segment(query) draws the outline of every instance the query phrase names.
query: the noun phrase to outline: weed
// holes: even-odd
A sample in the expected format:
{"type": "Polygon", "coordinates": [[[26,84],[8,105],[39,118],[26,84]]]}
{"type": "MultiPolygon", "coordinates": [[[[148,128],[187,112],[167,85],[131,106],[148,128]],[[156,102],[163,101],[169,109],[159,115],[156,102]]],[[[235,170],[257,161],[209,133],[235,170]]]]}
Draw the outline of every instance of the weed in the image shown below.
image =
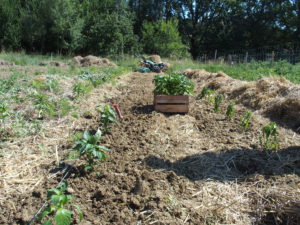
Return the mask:
{"type": "Polygon", "coordinates": [[[37,116],[42,117],[48,116],[52,117],[56,115],[56,111],[55,106],[49,99],[49,97],[45,94],[40,93],[36,93],[32,95],[33,101],[34,103],[34,107],[39,111],[39,115],[37,116]]]}
{"type": "Polygon", "coordinates": [[[263,127],[262,131],[264,135],[259,138],[262,148],[266,150],[279,149],[279,141],[277,136],[278,134],[277,129],[277,125],[275,122],[271,122],[263,127]]]}
{"type": "Polygon", "coordinates": [[[109,132],[110,128],[110,125],[113,123],[118,123],[115,111],[108,105],[104,105],[100,110],[98,110],[101,114],[101,122],[104,133],[105,133],[109,132]]]}
{"type": "Polygon", "coordinates": [[[224,98],[224,96],[220,94],[219,94],[215,96],[214,101],[214,110],[215,112],[219,112],[219,108],[221,103],[224,98]]]}
{"type": "Polygon", "coordinates": [[[87,94],[92,90],[92,86],[89,85],[85,83],[78,83],[74,85],[73,88],[73,93],[76,98],[80,96],[86,95],[87,94]]]}
{"type": "Polygon", "coordinates": [[[16,82],[18,75],[17,73],[13,73],[9,78],[1,78],[0,81],[0,93],[3,94],[8,92],[16,83],[16,82]]]}
{"type": "Polygon", "coordinates": [[[252,112],[248,111],[246,112],[245,112],[244,116],[241,117],[241,124],[244,129],[245,129],[249,128],[249,124],[250,120],[252,117],[252,112]]]}
{"type": "Polygon", "coordinates": [[[59,90],[59,82],[55,79],[49,79],[46,81],[39,80],[35,80],[32,82],[32,86],[36,89],[42,91],[49,91],[53,93],[57,93],[59,90]]]}
{"type": "Polygon", "coordinates": [[[74,155],[70,158],[78,158],[85,157],[87,163],[85,166],[85,171],[93,171],[96,164],[95,160],[105,161],[106,160],[106,156],[105,151],[109,151],[107,150],[109,149],[104,146],[97,144],[100,142],[102,133],[99,129],[94,135],[90,134],[90,132],[86,131],[83,134],[83,139],[78,140],[76,143],[75,147],[70,150],[76,150],[78,154],[72,154],[74,155]]]}
{"type": "Polygon", "coordinates": [[[235,107],[234,109],[235,104],[232,100],[227,107],[226,114],[226,115],[229,120],[232,120],[233,116],[234,118],[235,111],[235,107]]]}
{"type": "Polygon", "coordinates": [[[59,99],[56,103],[56,105],[57,111],[58,111],[60,116],[66,116],[73,108],[72,104],[71,106],[69,99],[68,101],[68,98],[63,98],[59,99]]]}
{"type": "MultiPolygon", "coordinates": [[[[54,220],[56,225],[70,225],[71,223],[72,216],[75,212],[66,208],[69,202],[75,198],[71,195],[66,195],[65,192],[67,189],[68,185],[65,181],[57,188],[53,188],[48,190],[47,198],[50,202],[50,206],[45,209],[39,216],[39,220],[40,222],[43,218],[48,217],[48,218],[43,224],[44,225],[52,225],[51,218],[49,218],[51,215],[54,215],[54,220]]],[[[80,222],[83,218],[83,214],[79,206],[77,205],[71,205],[77,210],[79,216],[80,222]]]]}

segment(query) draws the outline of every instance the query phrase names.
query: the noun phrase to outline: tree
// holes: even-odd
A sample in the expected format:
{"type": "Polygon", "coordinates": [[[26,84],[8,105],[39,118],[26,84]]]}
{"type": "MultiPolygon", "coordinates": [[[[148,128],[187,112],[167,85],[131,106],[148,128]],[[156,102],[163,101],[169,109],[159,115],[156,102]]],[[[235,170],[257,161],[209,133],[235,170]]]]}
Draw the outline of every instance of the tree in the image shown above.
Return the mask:
{"type": "Polygon", "coordinates": [[[19,1],[2,0],[0,6],[0,51],[1,49],[10,50],[16,50],[20,48],[21,46],[21,34],[19,10],[21,6],[19,1]]]}
{"type": "Polygon", "coordinates": [[[187,55],[187,46],[183,45],[181,39],[178,29],[178,22],[176,19],[167,21],[162,20],[158,22],[150,22],[144,21],[142,28],[142,39],[144,46],[144,53],[154,54],[152,53],[158,54],[164,57],[168,57],[172,56],[179,57],[187,55]]]}
{"type": "Polygon", "coordinates": [[[128,53],[134,54],[139,51],[137,36],[134,35],[133,30],[133,15],[128,8],[125,0],[113,1],[115,0],[86,0],[82,2],[83,9],[82,16],[85,20],[83,36],[85,40],[83,51],[100,55],[114,55],[128,53]]]}
{"type": "Polygon", "coordinates": [[[31,51],[52,52],[58,52],[62,53],[73,52],[80,48],[81,34],[83,24],[83,20],[78,17],[76,1],[70,0],[29,0],[24,3],[22,11],[22,32],[23,34],[22,41],[25,48],[31,51]]]}

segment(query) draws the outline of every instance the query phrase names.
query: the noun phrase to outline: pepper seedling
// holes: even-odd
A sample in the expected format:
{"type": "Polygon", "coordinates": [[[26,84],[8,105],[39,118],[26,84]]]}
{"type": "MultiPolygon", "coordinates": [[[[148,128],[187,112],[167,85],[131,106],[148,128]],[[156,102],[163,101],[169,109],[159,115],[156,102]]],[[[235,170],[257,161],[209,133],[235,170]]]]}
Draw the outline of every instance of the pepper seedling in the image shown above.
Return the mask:
{"type": "Polygon", "coordinates": [[[259,139],[260,139],[260,143],[263,149],[268,150],[277,149],[275,150],[279,149],[279,141],[277,136],[278,136],[277,128],[277,124],[274,122],[272,122],[264,126],[262,130],[263,134],[259,139]]]}
{"type": "MultiPolygon", "coordinates": [[[[72,215],[74,215],[74,211],[67,209],[67,205],[68,205],[70,201],[74,199],[74,196],[70,195],[66,195],[65,192],[66,191],[68,186],[67,182],[63,182],[58,188],[53,188],[48,190],[47,198],[49,202],[49,207],[46,208],[39,216],[39,221],[43,221],[41,220],[46,217],[51,217],[49,216],[54,215],[54,217],[55,225],[70,225],[71,223],[72,215]]],[[[80,222],[83,218],[83,214],[79,206],[77,205],[70,205],[72,206],[76,209],[79,216],[80,222]]],[[[52,223],[51,218],[49,218],[41,225],[52,225],[52,223]]]]}

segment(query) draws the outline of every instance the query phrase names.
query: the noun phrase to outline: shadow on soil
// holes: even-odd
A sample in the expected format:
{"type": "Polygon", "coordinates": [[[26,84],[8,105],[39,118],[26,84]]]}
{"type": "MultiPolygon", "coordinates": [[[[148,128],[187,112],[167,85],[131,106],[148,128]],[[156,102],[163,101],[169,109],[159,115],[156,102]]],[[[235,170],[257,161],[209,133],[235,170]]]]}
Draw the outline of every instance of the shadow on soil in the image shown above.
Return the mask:
{"type": "Polygon", "coordinates": [[[143,105],[141,106],[136,106],[132,107],[132,112],[135,114],[151,114],[154,110],[154,106],[152,105],[143,105]]]}
{"type": "Polygon", "coordinates": [[[193,181],[208,179],[216,180],[224,182],[238,179],[240,181],[246,180],[251,174],[259,174],[269,176],[287,174],[296,174],[300,177],[300,146],[294,146],[283,150],[277,151],[267,151],[248,149],[242,149],[224,150],[219,153],[206,152],[202,154],[191,155],[174,162],[172,162],[152,156],[146,158],[146,164],[151,167],[157,169],[164,169],[169,171],[173,171],[179,176],[183,176],[193,181]]]}
{"type": "MultiPolygon", "coordinates": [[[[260,183],[269,178],[275,175],[294,174],[300,176],[300,146],[294,146],[278,151],[267,151],[248,149],[240,149],[224,150],[219,153],[214,153],[208,152],[201,154],[192,155],[173,162],[152,156],[146,158],[146,164],[151,167],[157,169],[163,169],[169,171],[173,171],[179,176],[184,176],[192,181],[205,180],[214,180],[223,182],[234,181],[243,182],[260,183]]],[[[252,224],[261,225],[296,225],[300,224],[300,203],[299,199],[289,199],[285,197],[286,193],[282,193],[282,196],[274,196],[266,194],[263,198],[266,200],[262,206],[260,202],[256,202],[255,191],[251,199],[253,200],[254,216],[258,219],[252,224]],[[259,208],[261,210],[256,212],[259,208]]],[[[259,194],[258,198],[262,198],[259,194]]]]}

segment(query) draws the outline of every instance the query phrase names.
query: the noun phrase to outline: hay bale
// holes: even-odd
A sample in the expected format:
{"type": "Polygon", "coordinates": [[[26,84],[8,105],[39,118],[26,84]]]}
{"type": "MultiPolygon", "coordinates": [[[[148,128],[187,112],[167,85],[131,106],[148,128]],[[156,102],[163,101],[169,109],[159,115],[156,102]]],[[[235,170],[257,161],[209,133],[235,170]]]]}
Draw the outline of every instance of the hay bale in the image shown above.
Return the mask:
{"type": "Polygon", "coordinates": [[[151,55],[148,59],[152,61],[153,62],[158,63],[162,62],[161,57],[158,55],[151,55]]]}
{"type": "Polygon", "coordinates": [[[76,56],[72,58],[72,63],[73,61],[76,65],[81,66],[81,62],[83,58],[82,56],[76,56]]]}
{"type": "Polygon", "coordinates": [[[106,58],[102,58],[102,63],[105,64],[109,64],[110,62],[110,60],[106,58]]]}
{"type": "Polygon", "coordinates": [[[103,64],[101,58],[95,56],[89,55],[85,57],[81,60],[81,65],[84,67],[96,65],[101,65],[103,64]]]}
{"type": "Polygon", "coordinates": [[[168,69],[172,66],[170,63],[165,62],[164,64],[165,64],[163,71],[167,70],[168,69]]]}

